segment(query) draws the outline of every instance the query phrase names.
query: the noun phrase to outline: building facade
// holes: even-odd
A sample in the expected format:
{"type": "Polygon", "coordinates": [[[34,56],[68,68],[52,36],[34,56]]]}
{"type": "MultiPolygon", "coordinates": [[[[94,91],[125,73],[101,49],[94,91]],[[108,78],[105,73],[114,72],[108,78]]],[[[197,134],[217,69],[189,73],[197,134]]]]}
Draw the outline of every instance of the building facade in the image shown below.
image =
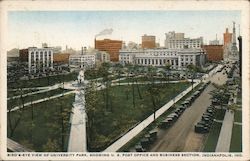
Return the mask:
{"type": "Polygon", "coordinates": [[[23,49],[19,51],[19,56],[21,61],[26,62],[28,62],[28,67],[29,73],[37,73],[44,72],[49,69],[52,69],[53,67],[53,48],[44,48],[30,47],[27,49],[23,49]]]}
{"type": "Polygon", "coordinates": [[[165,43],[165,47],[171,49],[178,49],[191,48],[195,48],[200,49],[203,44],[203,38],[201,37],[192,39],[183,37],[185,36],[184,33],[176,33],[173,31],[165,34],[166,36],[165,43]]]}
{"type": "Polygon", "coordinates": [[[203,45],[202,48],[206,51],[207,55],[207,60],[210,61],[218,61],[216,62],[223,60],[223,45],[203,45]]]}
{"type": "Polygon", "coordinates": [[[173,49],[159,48],[157,49],[151,49],[131,50],[120,50],[120,54],[119,57],[120,63],[124,65],[127,64],[135,64],[143,66],[147,66],[151,65],[154,66],[164,66],[167,64],[171,65],[171,68],[176,69],[185,69],[187,65],[194,64],[192,65],[199,66],[203,66],[205,63],[206,58],[206,54],[204,50],[202,49],[173,49]]]}
{"type": "Polygon", "coordinates": [[[228,28],[226,28],[226,32],[222,34],[224,35],[223,36],[224,44],[222,45],[226,46],[230,44],[231,44],[232,40],[232,33],[229,33],[228,28]]]}
{"type": "Polygon", "coordinates": [[[96,57],[96,61],[101,62],[99,63],[110,62],[110,55],[106,52],[100,51],[98,51],[95,53],[96,57]]]}
{"type": "Polygon", "coordinates": [[[80,70],[82,68],[90,68],[94,67],[95,64],[95,60],[96,58],[94,54],[74,54],[69,56],[69,66],[71,71],[74,70],[80,70]]]}
{"type": "Polygon", "coordinates": [[[109,40],[111,39],[97,40],[95,38],[95,49],[98,49],[100,51],[106,51],[110,56],[110,60],[114,62],[118,62],[119,60],[119,50],[122,49],[122,41],[118,40],[109,40]]]}
{"type": "Polygon", "coordinates": [[[151,49],[156,47],[156,39],[155,41],[156,37],[155,36],[149,35],[144,35],[143,34],[142,39],[141,47],[147,49],[151,49]]]}
{"type": "Polygon", "coordinates": [[[59,54],[53,54],[53,61],[54,63],[63,64],[68,64],[69,62],[69,58],[70,54],[68,53],[59,53],[61,54],[57,53],[59,54]]]}

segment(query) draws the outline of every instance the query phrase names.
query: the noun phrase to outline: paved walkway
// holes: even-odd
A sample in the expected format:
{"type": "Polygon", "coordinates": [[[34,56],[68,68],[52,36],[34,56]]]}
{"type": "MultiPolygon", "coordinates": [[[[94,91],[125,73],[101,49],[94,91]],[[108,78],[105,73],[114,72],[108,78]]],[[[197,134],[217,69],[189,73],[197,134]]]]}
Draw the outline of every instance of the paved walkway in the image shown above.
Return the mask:
{"type": "MultiPolygon", "coordinates": [[[[35,104],[50,100],[51,99],[57,98],[62,96],[74,93],[76,91],[71,91],[67,92],[60,94],[55,95],[48,98],[44,98],[31,102],[26,103],[25,102],[24,107],[26,106],[28,106],[32,104],[35,104]]],[[[17,106],[13,108],[12,109],[7,111],[8,112],[12,112],[20,109],[23,108],[22,106],[17,106]]]]}
{"type": "Polygon", "coordinates": [[[231,141],[232,131],[234,120],[234,112],[230,110],[227,110],[225,114],[224,120],[222,125],[219,137],[216,148],[215,152],[229,152],[230,148],[231,141]]]}
{"type": "Polygon", "coordinates": [[[219,120],[215,119],[212,121],[219,123],[223,123],[223,120],[219,120]]]}
{"type": "MultiPolygon", "coordinates": [[[[22,97],[25,97],[31,95],[42,93],[52,90],[58,89],[62,84],[57,84],[55,85],[46,87],[46,89],[41,90],[29,93],[25,94],[23,94],[22,97]]],[[[7,98],[7,100],[20,98],[21,96],[21,95],[17,95],[19,96],[15,96],[7,98]]]]}
{"type": "Polygon", "coordinates": [[[27,148],[12,140],[8,138],[7,139],[7,148],[13,152],[35,152],[27,148]]]}

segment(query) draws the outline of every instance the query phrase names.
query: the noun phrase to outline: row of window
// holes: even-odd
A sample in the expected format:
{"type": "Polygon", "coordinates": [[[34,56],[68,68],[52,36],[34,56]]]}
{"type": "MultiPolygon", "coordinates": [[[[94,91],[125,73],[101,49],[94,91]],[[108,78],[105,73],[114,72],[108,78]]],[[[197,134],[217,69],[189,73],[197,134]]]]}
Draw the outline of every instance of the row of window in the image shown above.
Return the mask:
{"type": "Polygon", "coordinates": [[[138,59],[136,60],[138,64],[143,64],[148,65],[146,64],[151,65],[162,65],[167,63],[171,65],[177,65],[178,67],[178,61],[174,60],[159,59],[138,59]]]}

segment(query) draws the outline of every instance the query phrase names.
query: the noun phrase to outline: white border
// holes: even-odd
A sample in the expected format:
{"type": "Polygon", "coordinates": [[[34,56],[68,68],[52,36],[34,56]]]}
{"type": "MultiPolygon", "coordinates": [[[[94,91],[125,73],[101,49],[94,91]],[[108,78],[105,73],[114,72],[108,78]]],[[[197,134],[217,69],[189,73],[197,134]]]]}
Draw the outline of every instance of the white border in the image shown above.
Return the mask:
{"type": "MultiPolygon", "coordinates": [[[[0,131],[0,156],[5,160],[13,160],[18,158],[7,157],[6,148],[6,118],[6,106],[7,108],[6,100],[7,96],[6,69],[6,48],[8,42],[7,23],[8,18],[6,13],[9,11],[22,10],[26,11],[43,10],[51,10],[58,11],[62,10],[66,11],[77,10],[241,10],[241,20],[243,43],[242,75],[243,85],[243,95],[242,99],[243,117],[243,127],[242,125],[243,133],[243,158],[223,158],[219,157],[213,158],[214,157],[201,158],[183,157],[179,158],[173,157],[103,157],[91,157],[92,160],[158,160],[228,160],[249,160],[249,143],[250,145],[249,136],[249,90],[249,68],[249,16],[250,15],[249,8],[250,1],[230,0],[232,1],[186,1],[182,0],[174,1],[167,1],[159,0],[155,1],[149,0],[140,0],[134,1],[130,0],[116,1],[89,1],[91,0],[83,1],[65,1],[54,0],[50,1],[46,0],[34,1],[19,1],[0,1],[0,77],[0,82],[1,86],[0,99],[1,104],[0,109],[1,118],[0,131]]],[[[42,160],[46,158],[33,157],[23,158],[21,157],[17,160],[42,160]]],[[[64,160],[69,158],[50,157],[49,160],[53,159],[64,160]]],[[[70,158],[72,160],[91,159],[89,158],[70,158]]],[[[118,153],[108,153],[116,155],[118,153]]]]}

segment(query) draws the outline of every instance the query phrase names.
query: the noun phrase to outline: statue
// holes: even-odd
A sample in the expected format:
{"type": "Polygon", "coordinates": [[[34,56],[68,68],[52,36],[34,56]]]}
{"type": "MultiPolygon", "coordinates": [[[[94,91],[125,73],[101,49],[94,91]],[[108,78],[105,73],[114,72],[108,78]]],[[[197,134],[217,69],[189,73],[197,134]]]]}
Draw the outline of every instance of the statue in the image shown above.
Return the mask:
{"type": "Polygon", "coordinates": [[[78,78],[78,82],[79,84],[84,83],[84,70],[82,70],[84,69],[80,70],[79,74],[77,78],[78,78]]]}

